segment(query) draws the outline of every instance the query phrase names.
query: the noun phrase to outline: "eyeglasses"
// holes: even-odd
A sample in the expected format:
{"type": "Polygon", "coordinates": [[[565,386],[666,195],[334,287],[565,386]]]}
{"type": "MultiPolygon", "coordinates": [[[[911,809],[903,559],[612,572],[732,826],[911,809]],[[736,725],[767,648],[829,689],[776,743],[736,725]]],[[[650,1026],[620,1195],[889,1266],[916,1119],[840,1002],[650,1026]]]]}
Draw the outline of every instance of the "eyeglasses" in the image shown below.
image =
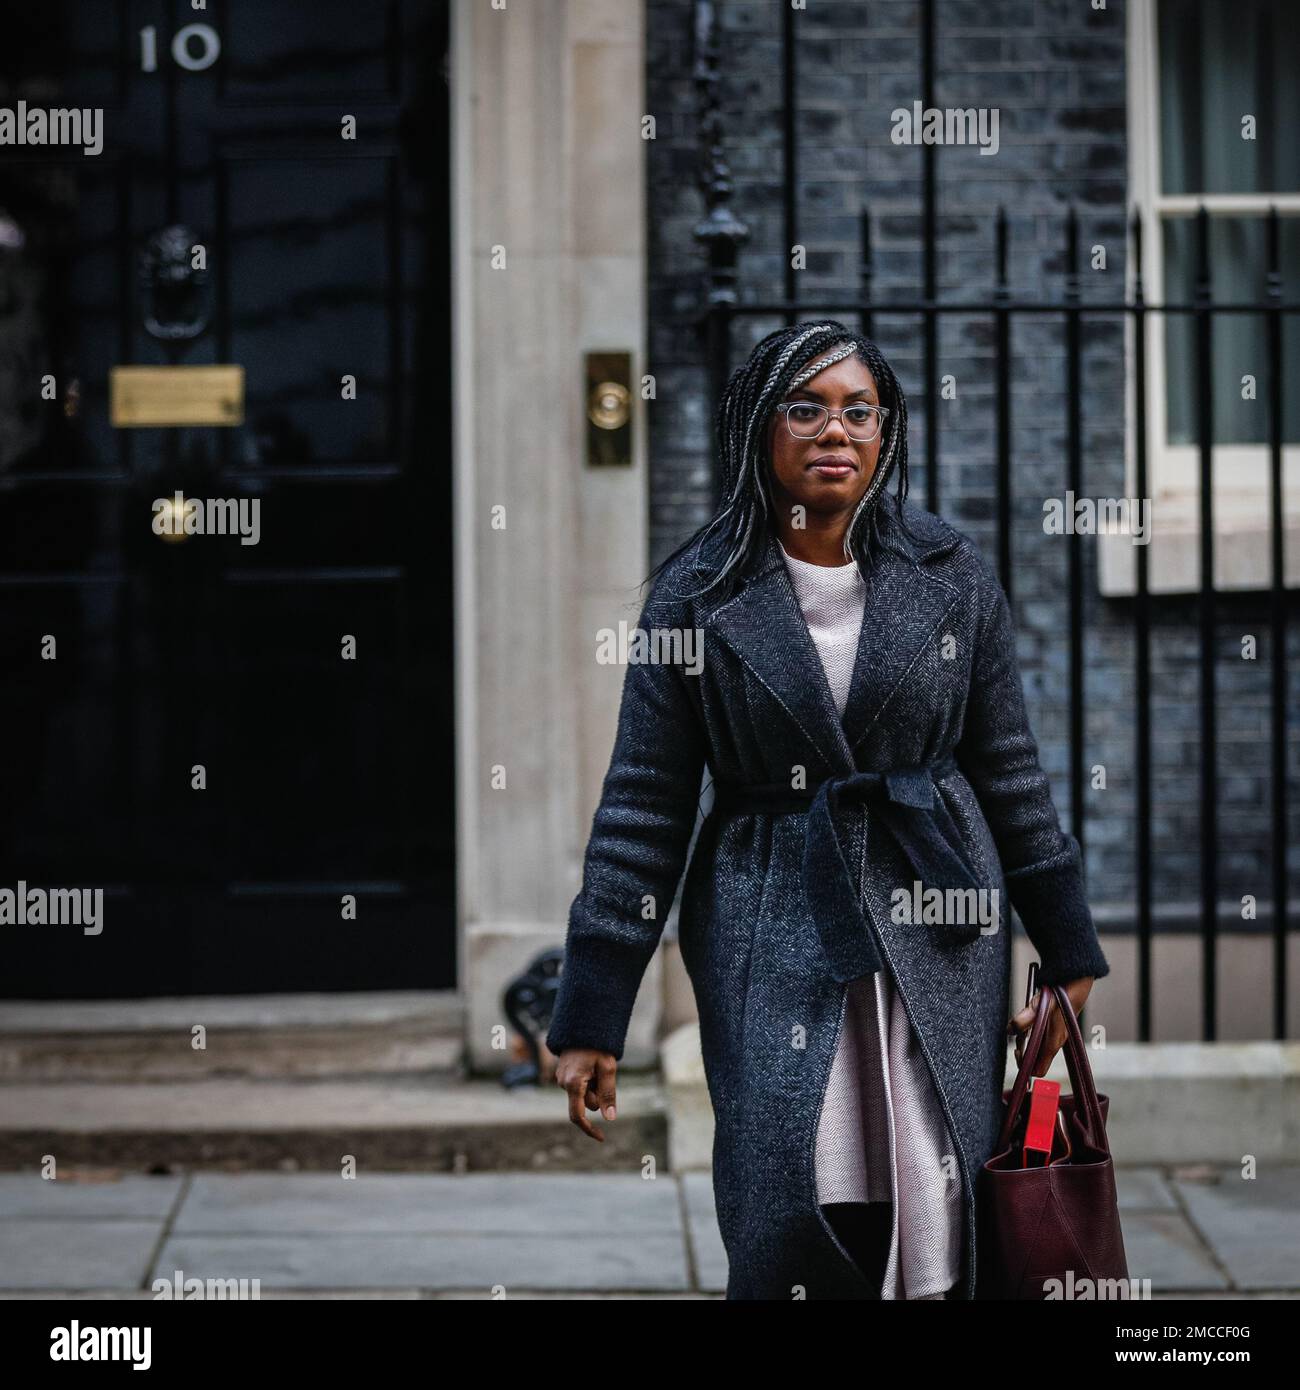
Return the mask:
{"type": "Polygon", "coordinates": [[[783,413],[791,436],[802,439],[816,439],[823,432],[832,416],[838,416],[848,437],[859,442],[868,442],[876,438],[882,429],[884,418],[889,412],[888,408],[867,404],[857,404],[833,411],[823,405],[810,402],[783,402],[775,407],[783,413]]]}

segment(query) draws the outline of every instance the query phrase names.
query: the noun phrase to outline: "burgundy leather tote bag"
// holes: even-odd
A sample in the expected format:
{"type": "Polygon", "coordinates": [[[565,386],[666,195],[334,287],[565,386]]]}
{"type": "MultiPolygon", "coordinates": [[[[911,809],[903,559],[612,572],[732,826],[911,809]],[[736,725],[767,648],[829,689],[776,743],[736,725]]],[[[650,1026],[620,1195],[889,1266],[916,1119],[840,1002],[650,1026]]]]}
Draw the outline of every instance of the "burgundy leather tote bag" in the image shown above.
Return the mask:
{"type": "Polygon", "coordinates": [[[1013,1088],[1004,1092],[1005,1118],[993,1155],[982,1165],[978,1203],[979,1247],[977,1299],[1031,1300],[1128,1297],[1128,1273],[1120,1223],[1113,1164],[1106,1132],[1108,1097],[1097,1093],[1077,1018],[1064,987],[1057,985],[1041,989],[1036,1014],[1013,1088]],[[1047,1034],[1053,1002],[1067,1023],[1065,1054],[1073,1095],[1062,1094],[1052,1149],[1045,1166],[1022,1167],[1022,1147],[1033,1071],[1047,1034]],[[1108,1283],[1098,1290],[1099,1281],[1125,1280],[1124,1291],[1108,1283]]]}

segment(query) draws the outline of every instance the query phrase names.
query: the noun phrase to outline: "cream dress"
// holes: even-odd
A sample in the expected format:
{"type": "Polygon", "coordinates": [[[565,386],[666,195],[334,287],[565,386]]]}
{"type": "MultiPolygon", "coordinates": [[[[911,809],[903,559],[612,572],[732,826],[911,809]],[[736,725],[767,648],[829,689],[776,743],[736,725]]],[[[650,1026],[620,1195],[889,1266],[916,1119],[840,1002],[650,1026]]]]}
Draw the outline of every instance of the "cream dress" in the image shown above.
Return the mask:
{"type": "MultiPolygon", "coordinates": [[[[919,1043],[886,968],[847,984],[845,1015],[819,1121],[815,1154],[816,1186],[818,1203],[888,1201],[893,1208],[890,1248],[882,1283],[882,1299],[939,1299],[958,1280],[962,1241],[962,1196],[957,1153],[919,1043]]],[[[780,547],[803,615],[822,662],[839,715],[843,716],[863,617],[866,590],[856,564],[818,566],[791,557],[780,547]]]]}

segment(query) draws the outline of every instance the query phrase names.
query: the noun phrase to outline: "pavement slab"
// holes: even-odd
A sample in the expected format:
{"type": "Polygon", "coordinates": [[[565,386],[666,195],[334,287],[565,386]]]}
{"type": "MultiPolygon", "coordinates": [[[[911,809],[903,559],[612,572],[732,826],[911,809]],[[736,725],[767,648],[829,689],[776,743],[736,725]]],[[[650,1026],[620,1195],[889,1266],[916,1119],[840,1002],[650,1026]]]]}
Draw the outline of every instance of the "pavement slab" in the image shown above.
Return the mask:
{"type": "MultiPolygon", "coordinates": [[[[530,1172],[436,1173],[368,1172],[350,1179],[333,1172],[205,1172],[152,1176],[119,1171],[76,1170],[64,1165],[58,1180],[42,1180],[35,1172],[0,1174],[0,1297],[152,1297],[151,1281],[164,1278],[260,1280],[259,1296],[293,1298],[723,1298],[728,1264],[716,1221],[709,1173],[643,1175],[640,1168],[614,1173],[530,1172]]],[[[1300,1298],[1300,1167],[1265,1169],[1257,1179],[1243,1181],[1238,1167],[1158,1168],[1119,1169],[1117,1179],[1131,1277],[1150,1280],[1153,1299],[1300,1298]]]]}
{"type": "Polygon", "coordinates": [[[1300,1167],[1272,1167],[1264,1165],[1255,1178],[1242,1178],[1240,1167],[1219,1169],[1217,1182],[1174,1181],[1174,1186],[1196,1228],[1213,1248],[1235,1286],[1245,1290],[1300,1288],[1300,1167]]]}

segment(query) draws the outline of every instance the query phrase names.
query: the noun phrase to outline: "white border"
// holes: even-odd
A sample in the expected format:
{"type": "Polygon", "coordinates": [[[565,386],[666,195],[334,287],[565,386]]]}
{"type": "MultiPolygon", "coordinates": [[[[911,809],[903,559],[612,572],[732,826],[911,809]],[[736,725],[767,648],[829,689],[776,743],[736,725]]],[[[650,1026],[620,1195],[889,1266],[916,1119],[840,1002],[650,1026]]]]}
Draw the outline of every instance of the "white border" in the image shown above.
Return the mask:
{"type": "MultiPolygon", "coordinates": [[[[1165,302],[1162,224],[1169,216],[1190,216],[1201,203],[1213,217],[1265,212],[1274,205],[1282,216],[1300,216],[1300,194],[1168,196],[1159,192],[1160,138],[1156,0],[1130,0],[1126,8],[1127,38],[1128,162],[1130,198],[1140,214],[1142,226],[1144,295],[1149,302],[1165,302]]],[[[1199,446],[1170,444],[1168,440],[1167,381],[1164,341],[1165,315],[1150,312],[1146,317],[1147,413],[1147,467],[1149,491],[1154,498],[1199,499],[1199,446]]],[[[1267,445],[1215,445],[1212,451],[1215,515],[1229,519],[1232,512],[1249,511],[1256,523],[1269,519],[1269,449],[1267,445]]],[[[1126,314],[1126,493],[1135,496],[1135,386],[1133,372],[1134,327],[1132,316],[1126,314]]],[[[1292,515],[1300,480],[1300,446],[1283,444],[1283,478],[1287,512],[1292,515]]],[[[1126,269],[1126,291],[1131,297],[1134,279],[1131,247],[1126,269]]]]}

